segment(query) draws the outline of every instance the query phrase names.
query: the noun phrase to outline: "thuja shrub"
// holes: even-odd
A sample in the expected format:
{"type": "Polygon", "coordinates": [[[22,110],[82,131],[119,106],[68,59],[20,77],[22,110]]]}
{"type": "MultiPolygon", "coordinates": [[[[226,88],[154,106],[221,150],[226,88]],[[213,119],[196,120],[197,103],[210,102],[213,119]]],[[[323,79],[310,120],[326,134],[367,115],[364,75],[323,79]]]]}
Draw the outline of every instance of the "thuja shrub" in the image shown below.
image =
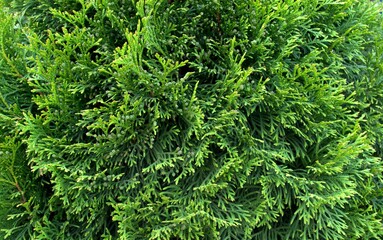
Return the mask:
{"type": "Polygon", "coordinates": [[[383,235],[382,221],[383,213],[382,170],[383,124],[383,21],[379,4],[371,1],[341,0],[243,0],[233,1],[171,0],[167,1],[83,0],[2,0],[0,43],[0,156],[1,172],[0,208],[3,238],[12,239],[342,239],[380,239],[383,235]]]}

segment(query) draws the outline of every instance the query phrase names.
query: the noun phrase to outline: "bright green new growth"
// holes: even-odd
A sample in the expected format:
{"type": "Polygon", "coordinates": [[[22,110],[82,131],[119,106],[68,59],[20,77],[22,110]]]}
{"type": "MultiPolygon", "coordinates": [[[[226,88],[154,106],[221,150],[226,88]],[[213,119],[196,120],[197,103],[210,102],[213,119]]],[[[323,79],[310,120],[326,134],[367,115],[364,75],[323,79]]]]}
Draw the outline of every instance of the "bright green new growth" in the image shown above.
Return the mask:
{"type": "Polygon", "coordinates": [[[383,145],[383,20],[378,3],[352,0],[229,0],[212,1],[192,0],[156,1],[50,0],[1,0],[0,49],[0,205],[1,238],[16,239],[260,239],[380,239],[383,235],[382,149],[383,145]]]}

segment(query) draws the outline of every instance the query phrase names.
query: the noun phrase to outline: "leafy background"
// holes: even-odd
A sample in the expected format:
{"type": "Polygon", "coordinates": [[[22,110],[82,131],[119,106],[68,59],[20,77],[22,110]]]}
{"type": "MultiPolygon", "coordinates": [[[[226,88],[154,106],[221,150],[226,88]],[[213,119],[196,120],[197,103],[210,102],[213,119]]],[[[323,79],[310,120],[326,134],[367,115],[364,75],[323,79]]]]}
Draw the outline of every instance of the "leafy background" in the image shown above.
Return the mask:
{"type": "Polygon", "coordinates": [[[381,6],[375,2],[347,0],[282,1],[276,0],[207,1],[197,0],[171,1],[21,0],[1,1],[0,53],[0,154],[1,174],[0,213],[4,237],[11,239],[337,239],[379,239],[382,235],[382,50],[383,44],[381,6]]]}

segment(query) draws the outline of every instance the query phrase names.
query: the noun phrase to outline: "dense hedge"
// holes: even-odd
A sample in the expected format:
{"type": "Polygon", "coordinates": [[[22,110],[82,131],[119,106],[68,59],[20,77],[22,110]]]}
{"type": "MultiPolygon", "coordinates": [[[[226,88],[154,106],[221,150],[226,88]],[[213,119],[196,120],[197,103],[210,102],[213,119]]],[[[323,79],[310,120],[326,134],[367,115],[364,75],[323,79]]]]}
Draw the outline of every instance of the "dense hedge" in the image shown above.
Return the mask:
{"type": "Polygon", "coordinates": [[[109,0],[5,0],[1,2],[0,29],[0,223],[3,230],[0,238],[17,239],[260,239],[380,239],[383,235],[382,149],[383,145],[383,20],[377,2],[349,0],[214,0],[210,1],[196,0],[109,0]]]}

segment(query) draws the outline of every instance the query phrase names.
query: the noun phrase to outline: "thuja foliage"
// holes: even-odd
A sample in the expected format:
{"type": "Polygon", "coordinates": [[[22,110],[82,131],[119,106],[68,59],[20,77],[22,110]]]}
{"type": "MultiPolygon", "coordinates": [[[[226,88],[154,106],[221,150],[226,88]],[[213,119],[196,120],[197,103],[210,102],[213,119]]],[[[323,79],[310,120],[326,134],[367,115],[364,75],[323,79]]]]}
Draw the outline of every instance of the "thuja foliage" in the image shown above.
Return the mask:
{"type": "Polygon", "coordinates": [[[0,204],[1,238],[14,239],[351,239],[380,239],[383,235],[382,149],[383,145],[383,28],[382,9],[376,2],[349,0],[182,0],[75,0],[1,0],[0,35],[0,204]]]}

